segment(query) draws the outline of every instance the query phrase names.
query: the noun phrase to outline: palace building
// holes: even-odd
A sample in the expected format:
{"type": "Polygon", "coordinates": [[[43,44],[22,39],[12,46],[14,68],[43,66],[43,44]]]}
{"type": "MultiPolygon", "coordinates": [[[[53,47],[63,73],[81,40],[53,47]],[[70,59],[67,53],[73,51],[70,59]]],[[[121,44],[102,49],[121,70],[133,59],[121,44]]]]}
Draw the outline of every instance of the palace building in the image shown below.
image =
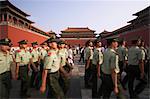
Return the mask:
{"type": "Polygon", "coordinates": [[[106,31],[101,33],[100,32],[99,40],[100,38],[105,45],[106,43],[106,38],[108,37],[115,36],[119,36],[120,38],[124,38],[128,43],[126,44],[130,46],[131,44],[131,39],[135,37],[141,37],[144,41],[146,45],[149,45],[150,43],[149,39],[150,37],[150,15],[149,10],[150,12],[150,6],[134,14],[133,15],[133,16],[137,16],[136,18],[128,22],[129,24],[125,26],[111,32],[106,31]]]}
{"type": "Polygon", "coordinates": [[[87,27],[77,28],[72,27],[68,27],[67,29],[61,31],[62,35],[61,33],[61,39],[63,39],[70,45],[77,45],[78,46],[79,45],[84,46],[86,41],[91,40],[95,40],[96,38],[94,32],[95,34],[95,30],[92,30],[87,27]]]}
{"type": "MultiPolygon", "coordinates": [[[[40,44],[41,43],[51,36],[51,34],[43,31],[43,30],[40,29],[32,25],[33,23],[35,23],[30,20],[26,18],[30,16],[31,15],[29,15],[22,11],[18,8],[16,7],[7,0],[1,0],[0,3],[0,39],[8,37],[9,38],[12,40],[13,46],[17,46],[18,44],[17,42],[21,40],[25,39],[29,41],[29,43],[36,41],[40,44]]],[[[52,33],[52,35],[56,35],[54,34],[52,33]]]]}

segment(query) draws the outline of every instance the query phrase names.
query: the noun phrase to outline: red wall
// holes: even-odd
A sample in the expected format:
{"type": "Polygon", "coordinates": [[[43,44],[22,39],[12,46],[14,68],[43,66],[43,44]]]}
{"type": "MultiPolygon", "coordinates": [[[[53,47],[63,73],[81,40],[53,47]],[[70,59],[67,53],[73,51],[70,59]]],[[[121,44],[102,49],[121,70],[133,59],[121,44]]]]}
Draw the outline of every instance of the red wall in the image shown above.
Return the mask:
{"type": "Polygon", "coordinates": [[[38,43],[39,44],[46,40],[48,38],[38,35],[34,34],[31,32],[26,31],[19,29],[9,26],[8,27],[8,38],[10,38],[13,44],[13,46],[18,46],[18,43],[17,42],[24,39],[28,40],[29,45],[28,43],[29,47],[31,44],[31,42],[37,41],[38,43]]]}
{"type": "Polygon", "coordinates": [[[125,34],[120,34],[120,37],[122,37],[126,39],[128,45],[130,46],[131,44],[131,39],[136,37],[140,37],[138,36],[142,37],[142,40],[144,40],[146,45],[149,45],[149,42],[150,32],[148,27],[144,27],[142,28],[141,28],[134,30],[130,32],[128,32],[125,34]]]}
{"type": "Polygon", "coordinates": [[[0,28],[0,39],[5,38],[7,37],[8,29],[9,28],[5,25],[1,25],[0,28]]]}

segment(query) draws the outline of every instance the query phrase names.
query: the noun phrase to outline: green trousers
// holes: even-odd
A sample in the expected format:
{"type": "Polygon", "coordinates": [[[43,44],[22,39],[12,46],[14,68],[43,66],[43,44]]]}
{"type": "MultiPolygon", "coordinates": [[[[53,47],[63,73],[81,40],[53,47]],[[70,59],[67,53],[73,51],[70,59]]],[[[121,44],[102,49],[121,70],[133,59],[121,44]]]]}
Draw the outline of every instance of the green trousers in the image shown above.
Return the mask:
{"type": "Polygon", "coordinates": [[[11,72],[7,72],[9,71],[5,72],[1,74],[0,75],[0,99],[8,99],[9,97],[10,90],[11,86],[11,72]]]}
{"type": "Polygon", "coordinates": [[[60,98],[58,99],[63,99],[64,98],[64,94],[62,89],[59,83],[59,73],[57,72],[53,73],[48,73],[47,81],[48,91],[47,98],[52,99],[52,98],[56,99],[60,98]]]}

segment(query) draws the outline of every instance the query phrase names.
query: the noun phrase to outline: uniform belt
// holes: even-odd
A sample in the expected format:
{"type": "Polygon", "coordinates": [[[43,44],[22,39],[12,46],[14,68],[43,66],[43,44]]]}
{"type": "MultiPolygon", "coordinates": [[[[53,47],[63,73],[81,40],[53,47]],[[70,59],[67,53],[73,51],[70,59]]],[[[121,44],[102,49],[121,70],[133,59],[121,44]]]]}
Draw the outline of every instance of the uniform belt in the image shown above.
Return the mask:
{"type": "Polygon", "coordinates": [[[50,72],[47,74],[55,74],[59,72],[57,71],[55,72],[50,72]]]}
{"type": "Polygon", "coordinates": [[[19,65],[20,67],[24,67],[29,65],[27,64],[25,65],[19,65]]]}
{"type": "Polygon", "coordinates": [[[6,72],[0,74],[0,76],[7,74],[5,73],[10,73],[10,71],[6,71],[6,72]]]}

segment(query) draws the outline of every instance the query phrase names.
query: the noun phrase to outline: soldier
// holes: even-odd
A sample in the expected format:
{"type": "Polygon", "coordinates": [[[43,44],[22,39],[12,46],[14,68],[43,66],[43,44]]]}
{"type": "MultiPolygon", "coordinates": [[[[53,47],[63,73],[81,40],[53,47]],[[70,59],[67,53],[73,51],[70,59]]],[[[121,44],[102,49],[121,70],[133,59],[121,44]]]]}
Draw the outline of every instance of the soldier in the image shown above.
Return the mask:
{"type": "Polygon", "coordinates": [[[121,79],[121,75],[127,65],[127,54],[126,41],[124,39],[120,39],[119,42],[119,46],[117,50],[117,52],[119,56],[119,64],[120,74],[119,72],[120,76],[120,80],[122,85],[124,89],[126,89],[125,86],[125,85],[127,81],[127,77],[126,79],[127,75],[123,80],[122,82],[121,79]]]}
{"type": "Polygon", "coordinates": [[[31,88],[35,88],[35,86],[38,90],[39,84],[38,76],[38,72],[40,69],[38,68],[40,68],[39,64],[40,66],[40,54],[37,48],[38,47],[38,43],[37,42],[33,42],[32,44],[31,42],[33,49],[31,50],[30,51],[32,58],[33,64],[34,66],[31,65],[32,70],[31,81],[31,88]],[[34,70],[33,66],[34,68],[35,66],[38,70],[34,70]]]}
{"type": "Polygon", "coordinates": [[[100,41],[101,40],[95,40],[94,43],[95,46],[94,51],[92,63],[93,64],[92,67],[92,98],[97,98],[97,78],[100,77],[100,66],[102,63],[103,59],[103,55],[101,49],[101,45],[102,45],[100,41]]]}
{"type": "Polygon", "coordinates": [[[65,47],[65,42],[61,40],[61,42],[60,40],[58,44],[59,48],[59,56],[61,60],[60,61],[60,80],[59,78],[60,84],[64,92],[64,94],[66,94],[69,88],[70,81],[69,80],[70,75],[71,71],[69,66],[67,64],[67,55],[68,57],[67,53],[67,49],[65,47]]]}
{"type": "Polygon", "coordinates": [[[0,42],[0,99],[9,99],[9,95],[11,86],[11,75],[10,68],[11,64],[13,61],[12,57],[9,52],[10,48],[11,41],[9,40],[11,39],[6,38],[5,39],[1,39],[0,42]]]}
{"type": "Polygon", "coordinates": [[[142,85],[140,84],[142,80],[144,77],[144,64],[143,60],[142,56],[143,58],[142,50],[138,47],[141,43],[141,40],[139,38],[135,38],[132,40],[132,44],[134,44],[129,48],[128,55],[128,65],[129,63],[128,70],[128,80],[129,78],[128,86],[129,90],[130,98],[137,98],[137,94],[139,94],[138,90],[141,89],[141,86],[137,85],[134,91],[133,87],[134,89],[134,81],[136,77],[139,81],[140,79],[140,83],[138,84],[142,85]]]}
{"type": "Polygon", "coordinates": [[[84,53],[85,57],[85,74],[84,78],[85,82],[85,88],[90,88],[91,86],[90,82],[91,80],[91,70],[93,55],[93,42],[90,40],[89,39],[86,43],[85,54],[84,53]]]}
{"type": "Polygon", "coordinates": [[[16,79],[18,79],[18,76],[21,81],[21,89],[20,96],[23,97],[30,97],[30,95],[27,95],[28,87],[28,78],[29,80],[28,74],[28,70],[30,70],[30,62],[32,61],[32,57],[30,53],[26,48],[27,48],[27,40],[22,40],[18,42],[19,44],[20,50],[17,50],[16,55],[16,60],[15,60],[17,64],[16,65],[16,79]]]}
{"type": "Polygon", "coordinates": [[[47,39],[48,45],[50,48],[50,49],[46,57],[45,58],[44,65],[44,69],[42,75],[42,84],[40,88],[40,90],[42,93],[45,92],[46,88],[46,84],[48,87],[48,93],[47,98],[53,98],[60,99],[64,98],[64,94],[61,87],[59,83],[59,73],[60,63],[60,59],[58,55],[58,49],[57,44],[58,40],[56,39],[49,39],[48,41],[47,39]]]}
{"type": "Polygon", "coordinates": [[[46,42],[44,42],[40,44],[42,48],[41,47],[40,54],[40,70],[42,76],[42,74],[44,63],[44,59],[47,54],[47,49],[46,51],[47,46],[46,42]]]}
{"type": "MultiPolygon", "coordinates": [[[[104,57],[102,66],[101,67],[101,71],[100,75],[101,73],[102,85],[101,83],[102,89],[102,97],[105,99],[109,99],[112,91],[114,90],[115,94],[117,94],[118,95],[121,90],[119,90],[119,87],[121,86],[119,86],[117,74],[118,74],[120,70],[119,71],[118,60],[119,62],[118,57],[119,59],[117,52],[115,51],[118,45],[118,39],[115,37],[111,37],[113,38],[108,38],[107,40],[108,48],[104,53],[104,57]]],[[[119,96],[120,98],[122,97],[120,96],[119,96]]]]}

